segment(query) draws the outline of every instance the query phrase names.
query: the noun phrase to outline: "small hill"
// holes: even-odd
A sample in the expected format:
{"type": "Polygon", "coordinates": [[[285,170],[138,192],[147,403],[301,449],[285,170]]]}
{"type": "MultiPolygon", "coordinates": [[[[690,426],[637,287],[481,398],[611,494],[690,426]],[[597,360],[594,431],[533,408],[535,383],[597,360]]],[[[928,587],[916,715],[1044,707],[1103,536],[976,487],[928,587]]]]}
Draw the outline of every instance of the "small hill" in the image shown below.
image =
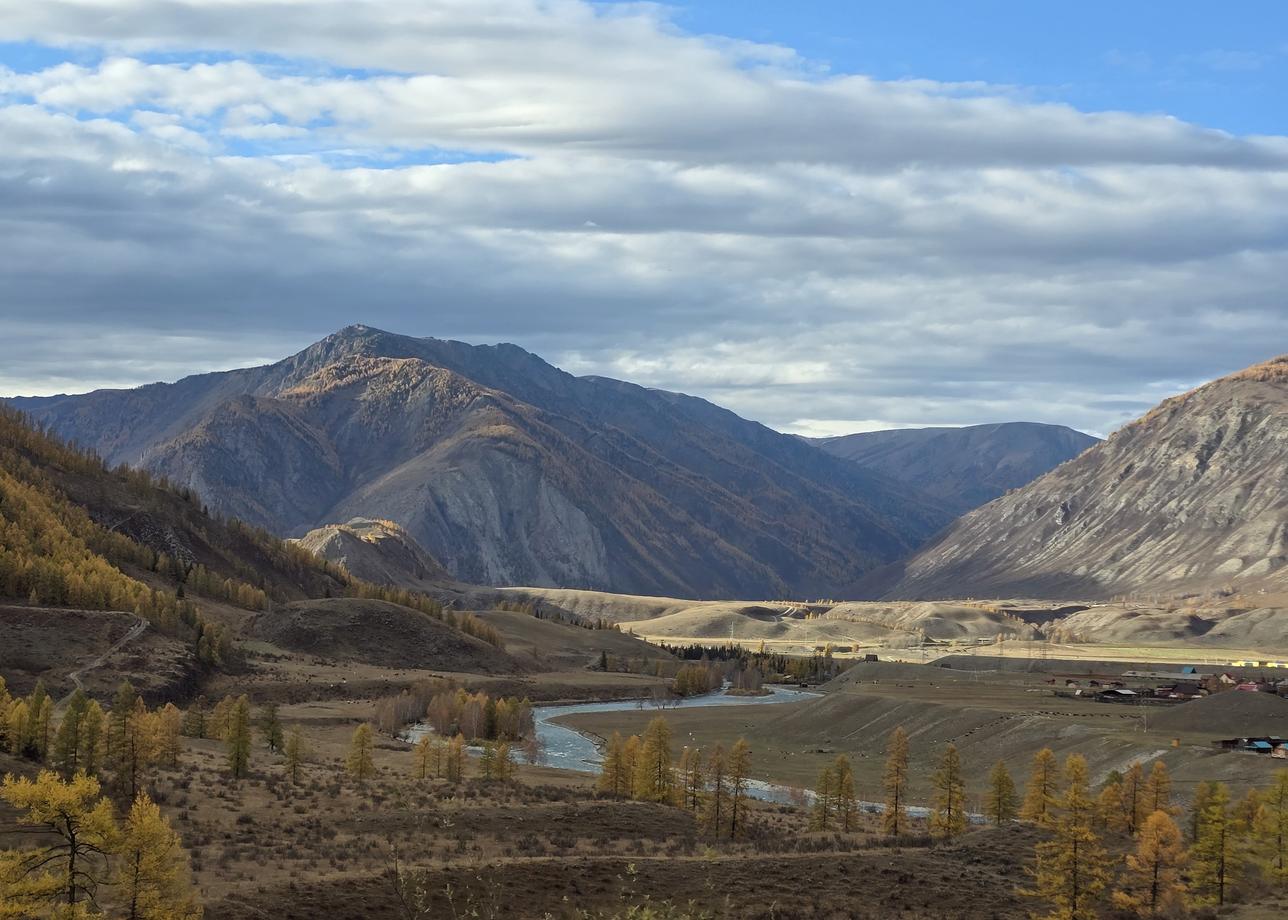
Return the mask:
{"type": "Polygon", "coordinates": [[[344,567],[350,574],[369,582],[414,589],[434,586],[451,579],[446,570],[401,527],[390,521],[355,518],[343,524],[331,524],[311,531],[296,542],[321,558],[344,567]]]}
{"type": "Polygon", "coordinates": [[[390,668],[409,668],[476,673],[512,673],[520,669],[513,658],[488,643],[463,633],[427,614],[385,601],[350,598],[331,598],[290,603],[283,609],[258,615],[247,627],[247,634],[283,649],[315,655],[321,658],[360,662],[390,668]]]}
{"type": "Polygon", "coordinates": [[[1247,369],[1168,400],[1106,440],[1029,484],[965,515],[905,563],[901,576],[885,596],[893,598],[978,597],[1051,597],[1110,598],[1118,594],[1283,591],[1288,585],[1288,495],[1281,486],[1288,477],[1288,356],[1247,369]]]}
{"type": "Polygon", "coordinates": [[[1222,737],[1251,736],[1255,735],[1288,737],[1288,703],[1273,694],[1231,690],[1177,705],[1150,719],[1150,728],[1157,731],[1205,733],[1222,737]]]}
{"type": "Polygon", "coordinates": [[[810,440],[825,452],[910,484],[960,514],[1027,484],[1097,443],[1099,439],[1064,426],[1024,422],[1012,422],[969,426],[886,430],[810,440]]]}
{"type": "Polygon", "coordinates": [[[526,613],[510,611],[485,611],[474,614],[481,620],[496,629],[504,641],[507,654],[531,659],[534,665],[544,669],[572,669],[597,666],[603,652],[615,660],[670,660],[672,656],[663,650],[640,639],[614,629],[591,629],[553,619],[538,618],[526,613]]]}

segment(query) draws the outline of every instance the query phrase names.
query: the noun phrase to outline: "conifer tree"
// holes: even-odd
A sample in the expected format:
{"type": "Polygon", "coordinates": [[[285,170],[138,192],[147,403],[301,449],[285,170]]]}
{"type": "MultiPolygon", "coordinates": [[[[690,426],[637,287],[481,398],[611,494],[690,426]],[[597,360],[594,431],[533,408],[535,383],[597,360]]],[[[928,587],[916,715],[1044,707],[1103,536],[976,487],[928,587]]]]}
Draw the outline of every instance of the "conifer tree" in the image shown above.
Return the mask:
{"type": "Polygon", "coordinates": [[[105,712],[97,701],[91,699],[87,704],[82,719],[82,726],[80,736],[81,752],[79,758],[79,766],[87,775],[94,776],[102,766],[107,728],[105,712]]]}
{"type": "Polygon", "coordinates": [[[158,747],[158,735],[157,720],[148,710],[142,699],[136,696],[132,710],[125,720],[125,727],[118,753],[118,770],[117,781],[121,789],[129,794],[131,800],[137,796],[153,763],[156,759],[158,747]]]}
{"type": "Polygon", "coordinates": [[[135,708],[135,702],[140,698],[128,680],[124,680],[118,685],[108,717],[108,730],[105,753],[110,766],[119,773],[123,772],[121,758],[127,727],[135,708]]]}
{"type": "Polygon", "coordinates": [[[1069,755],[1064,768],[1065,791],[1058,800],[1056,809],[1048,810],[1045,820],[1053,837],[1037,844],[1035,866],[1028,871],[1034,880],[1034,888],[1022,893],[1046,901],[1053,909],[1049,917],[1061,920],[1098,920],[1108,877],[1105,852],[1093,828],[1094,806],[1088,786],[1086,760],[1080,755],[1069,755]]]}
{"type": "Polygon", "coordinates": [[[1043,748],[1035,755],[1020,814],[1021,819],[1045,826],[1050,823],[1053,805],[1056,799],[1059,779],[1058,767],[1053,751],[1049,748],[1043,748]]]}
{"type": "Polygon", "coordinates": [[[832,764],[828,764],[820,769],[815,788],[814,804],[811,810],[810,825],[811,829],[823,831],[831,830],[832,816],[836,809],[836,779],[832,764]]]}
{"type": "Polygon", "coordinates": [[[1122,776],[1112,774],[1103,786],[1097,799],[1096,810],[1098,826],[1109,831],[1127,831],[1127,816],[1124,806],[1122,776]]]}
{"type": "Polygon", "coordinates": [[[1273,784],[1263,795],[1263,805],[1257,822],[1256,833],[1262,865],[1269,877],[1281,887],[1288,883],[1288,768],[1276,771],[1273,784]]]}
{"type": "Polygon", "coordinates": [[[363,784],[375,774],[375,768],[373,756],[374,742],[372,729],[370,724],[364,722],[355,729],[351,741],[350,748],[346,762],[346,769],[350,777],[363,784]]]}
{"type": "Polygon", "coordinates": [[[712,749],[707,770],[710,786],[706,810],[703,819],[704,830],[713,836],[719,836],[722,832],[728,816],[728,797],[729,793],[727,760],[723,746],[718,743],[712,749]]]}
{"type": "Polygon", "coordinates": [[[729,795],[730,839],[736,839],[747,831],[747,794],[751,752],[746,740],[740,737],[730,750],[728,757],[728,783],[729,795]]]}
{"type": "Polygon", "coordinates": [[[626,773],[626,766],[624,756],[624,743],[619,732],[614,732],[606,745],[601,773],[597,783],[598,790],[617,798],[624,798],[628,793],[630,785],[626,773]]]}
{"type": "Polygon", "coordinates": [[[433,758],[433,740],[429,734],[424,734],[417,741],[413,748],[413,776],[422,781],[428,778],[432,772],[433,758]]]}
{"type": "Polygon", "coordinates": [[[11,754],[19,756],[25,753],[24,749],[29,735],[30,720],[28,706],[25,700],[20,699],[12,702],[9,708],[7,733],[8,749],[11,754]]]}
{"type": "Polygon", "coordinates": [[[88,704],[88,699],[78,687],[70,697],[57,731],[51,760],[53,765],[65,780],[70,780],[78,771],[83,769],[81,758],[83,751],[82,729],[84,728],[84,717],[88,704]]]}
{"type": "Polygon", "coordinates": [[[1188,827],[1189,838],[1192,845],[1197,841],[1204,814],[1216,787],[1212,783],[1205,781],[1200,781],[1196,786],[1191,806],[1188,827]]]}
{"type": "Polygon", "coordinates": [[[205,695],[199,695],[184,713],[182,733],[186,736],[199,739],[207,737],[207,701],[205,695]]]}
{"type": "Polygon", "coordinates": [[[481,780],[488,782],[495,780],[496,757],[495,742],[485,742],[483,746],[479,759],[479,768],[481,780]]]}
{"type": "Polygon", "coordinates": [[[9,716],[14,702],[3,677],[0,675],[0,750],[10,750],[9,734],[9,716]]]}
{"type": "Polygon", "coordinates": [[[839,754],[833,764],[836,819],[840,830],[847,832],[854,830],[857,820],[858,808],[852,764],[848,757],[839,754]]]}
{"type": "Polygon", "coordinates": [[[961,772],[960,758],[956,746],[950,743],[946,747],[942,762],[934,775],[934,811],[931,822],[931,832],[942,839],[951,839],[965,832],[967,825],[965,809],[965,790],[961,772]]]}
{"type": "Polygon", "coordinates": [[[673,800],[675,793],[675,782],[673,760],[670,744],[672,732],[664,717],[658,716],[651,720],[643,736],[636,766],[634,788],[635,797],[645,801],[668,802],[673,800]]]}
{"type": "Polygon", "coordinates": [[[1231,816],[1229,789],[1222,783],[1215,783],[1205,803],[1197,827],[1197,836],[1191,850],[1191,888],[1196,903],[1220,906],[1225,904],[1241,872],[1244,857],[1243,846],[1231,816]]]}
{"type": "Polygon", "coordinates": [[[29,849],[0,852],[0,907],[14,906],[16,917],[42,916],[47,909],[83,916],[86,905],[93,902],[99,885],[108,880],[108,855],[113,848],[117,834],[111,803],[100,795],[100,782],[80,772],[66,783],[51,771],[41,771],[35,780],[6,775],[0,787],[0,799],[19,811],[18,825],[43,831],[52,842],[29,849]]]}
{"type": "Polygon", "coordinates": [[[1232,824],[1237,835],[1242,838],[1247,838],[1254,832],[1261,809],[1261,793],[1256,788],[1250,788],[1245,793],[1244,797],[1235,803],[1231,811],[1232,824]]]}
{"type": "Polygon", "coordinates": [[[636,795],[635,783],[637,776],[642,742],[638,735],[630,735],[623,744],[623,763],[627,788],[627,797],[633,799],[636,795]]]}
{"type": "Polygon", "coordinates": [[[277,753],[281,751],[284,741],[282,728],[279,716],[277,704],[272,702],[266,702],[261,710],[260,719],[260,728],[264,741],[270,752],[277,753]]]}
{"type": "Polygon", "coordinates": [[[1157,809],[1144,821],[1138,834],[1135,851],[1126,856],[1127,871],[1112,898],[1115,907],[1133,912],[1139,917],[1154,918],[1175,916],[1185,908],[1185,885],[1181,873],[1188,859],[1179,828],[1166,812],[1157,809]]]}
{"type": "Polygon", "coordinates": [[[178,766],[181,749],[181,738],[183,714],[173,703],[167,702],[155,715],[157,754],[161,762],[172,768],[178,766]]]}
{"type": "Polygon", "coordinates": [[[124,899],[126,920],[199,920],[202,914],[190,885],[187,861],[178,836],[146,793],[140,793],[127,813],[121,832],[117,853],[121,861],[118,876],[124,899]]]}
{"type": "Polygon", "coordinates": [[[47,761],[51,751],[53,739],[53,700],[46,694],[41,700],[38,708],[33,705],[30,710],[35,715],[32,724],[32,740],[36,758],[42,762],[47,761]]]}
{"type": "Polygon", "coordinates": [[[895,728],[890,737],[883,781],[885,801],[882,819],[883,827],[887,835],[898,837],[906,830],[905,818],[909,761],[908,738],[902,726],[895,728]]]}
{"type": "Polygon", "coordinates": [[[293,785],[299,783],[300,773],[303,762],[307,755],[307,747],[299,727],[294,727],[287,735],[284,748],[286,773],[293,785]]]}
{"type": "Polygon", "coordinates": [[[248,774],[252,747],[250,702],[244,694],[233,703],[228,714],[225,735],[227,754],[227,763],[229,772],[234,780],[242,779],[248,774]]]}
{"type": "Polygon", "coordinates": [[[238,701],[230,695],[225,695],[212,709],[205,725],[208,737],[226,741],[234,712],[238,701]]]}
{"type": "Polygon", "coordinates": [[[1153,764],[1147,781],[1144,794],[1146,811],[1151,814],[1155,811],[1162,811],[1171,816],[1175,816],[1179,810],[1171,803],[1171,780],[1166,765],[1160,760],[1156,760],[1153,764]]]}
{"type": "Polygon", "coordinates": [[[516,766],[511,755],[511,745],[506,741],[497,741],[495,751],[496,763],[494,769],[495,781],[502,783],[509,783],[514,779],[516,772],[516,766]]]}
{"type": "Polygon", "coordinates": [[[445,753],[445,774],[448,781],[454,783],[461,783],[465,776],[465,751],[466,747],[464,735],[458,733],[448,743],[445,753]]]}
{"type": "Polygon", "coordinates": [[[1140,762],[1134,762],[1123,776],[1121,790],[1123,826],[1128,833],[1135,835],[1142,823],[1147,813],[1145,809],[1147,800],[1143,771],[1140,762]]]}
{"type": "Polygon", "coordinates": [[[683,752],[680,771],[682,788],[681,807],[697,814],[701,811],[705,800],[706,770],[706,759],[700,747],[691,749],[686,747],[683,752]]]}
{"type": "Polygon", "coordinates": [[[1018,805],[1018,794],[1013,780],[1004,762],[999,760],[992,769],[989,778],[989,791],[986,804],[987,816],[995,826],[1005,825],[1016,818],[1018,805]]]}

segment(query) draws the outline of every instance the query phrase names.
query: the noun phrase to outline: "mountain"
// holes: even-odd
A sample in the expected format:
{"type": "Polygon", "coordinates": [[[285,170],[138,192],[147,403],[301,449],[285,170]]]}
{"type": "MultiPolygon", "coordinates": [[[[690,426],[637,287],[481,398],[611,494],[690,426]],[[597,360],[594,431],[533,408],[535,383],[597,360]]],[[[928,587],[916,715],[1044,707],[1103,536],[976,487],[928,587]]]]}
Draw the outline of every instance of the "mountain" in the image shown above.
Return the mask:
{"type": "Polygon", "coordinates": [[[341,565],[352,575],[365,581],[417,590],[434,589],[451,577],[406,531],[393,522],[354,518],[346,523],[326,525],[311,531],[298,540],[299,544],[320,558],[341,565]]]}
{"type": "Polygon", "coordinates": [[[952,514],[914,489],[692,397],[598,377],[573,377],[514,345],[481,346],[395,335],[354,325],[274,365],[184,378],[176,383],[14,402],[64,437],[95,449],[113,463],[137,464],[195,489],[214,508],[287,535],[358,516],[390,520],[404,528],[459,580],[487,584],[528,584],[709,597],[840,594],[864,572],[905,555],[949,521],[952,514]]]}
{"type": "Polygon", "coordinates": [[[877,431],[810,440],[820,448],[833,455],[910,484],[960,515],[1029,482],[1099,442],[1097,438],[1063,426],[1022,422],[1013,422],[953,428],[940,427],[877,431]]]}
{"type": "Polygon", "coordinates": [[[1025,487],[965,515],[907,562],[889,597],[1029,596],[1101,598],[1119,594],[1288,589],[1288,496],[1283,487],[1288,478],[1288,359],[1287,355],[1234,374],[1168,400],[1109,438],[1025,487]]]}

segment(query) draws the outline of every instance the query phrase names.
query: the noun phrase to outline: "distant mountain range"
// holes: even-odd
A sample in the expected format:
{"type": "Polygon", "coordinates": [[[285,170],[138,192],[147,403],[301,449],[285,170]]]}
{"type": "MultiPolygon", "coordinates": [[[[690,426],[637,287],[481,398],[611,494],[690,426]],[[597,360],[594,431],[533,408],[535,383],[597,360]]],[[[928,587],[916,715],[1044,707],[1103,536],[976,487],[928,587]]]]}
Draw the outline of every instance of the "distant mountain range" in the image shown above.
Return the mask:
{"type": "Polygon", "coordinates": [[[878,431],[810,440],[824,451],[911,485],[956,514],[962,514],[1031,481],[1097,443],[1099,439],[1064,426],[1023,422],[1011,422],[952,428],[938,427],[878,431]]]}
{"type": "Polygon", "coordinates": [[[1037,596],[1099,598],[1120,594],[1288,590],[1288,358],[1284,356],[1231,375],[1164,402],[1105,441],[1027,485],[965,515],[937,539],[909,559],[887,596],[905,598],[1037,596]]]}
{"type": "Polygon", "coordinates": [[[457,579],[482,584],[532,584],[699,597],[841,596],[862,573],[905,556],[951,520],[953,512],[919,490],[692,397],[598,377],[574,377],[513,345],[484,346],[406,337],[354,325],[274,365],[184,378],[172,384],[12,402],[63,437],[93,448],[110,462],[140,465],[197,490],[211,507],[287,536],[357,517],[396,521],[457,579]]]}

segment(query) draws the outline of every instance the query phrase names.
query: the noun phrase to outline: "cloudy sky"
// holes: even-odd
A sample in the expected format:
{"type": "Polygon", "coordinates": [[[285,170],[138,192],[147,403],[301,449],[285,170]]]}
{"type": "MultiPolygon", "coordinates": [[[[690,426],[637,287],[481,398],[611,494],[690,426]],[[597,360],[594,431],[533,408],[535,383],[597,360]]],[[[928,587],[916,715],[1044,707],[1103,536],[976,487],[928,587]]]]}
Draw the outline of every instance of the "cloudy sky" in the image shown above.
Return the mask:
{"type": "Polygon", "coordinates": [[[1159,5],[1086,2],[1068,16],[1031,2],[861,4],[804,0],[788,5],[694,0],[667,5],[507,0],[0,0],[0,394],[43,394],[139,383],[276,359],[348,323],[478,342],[513,341],[576,373],[600,373],[701,395],[783,430],[821,434],[879,427],[1032,419],[1105,433],[1172,391],[1288,350],[1288,15],[1279,1],[1240,3],[1238,16],[1198,1],[1159,5]]]}

